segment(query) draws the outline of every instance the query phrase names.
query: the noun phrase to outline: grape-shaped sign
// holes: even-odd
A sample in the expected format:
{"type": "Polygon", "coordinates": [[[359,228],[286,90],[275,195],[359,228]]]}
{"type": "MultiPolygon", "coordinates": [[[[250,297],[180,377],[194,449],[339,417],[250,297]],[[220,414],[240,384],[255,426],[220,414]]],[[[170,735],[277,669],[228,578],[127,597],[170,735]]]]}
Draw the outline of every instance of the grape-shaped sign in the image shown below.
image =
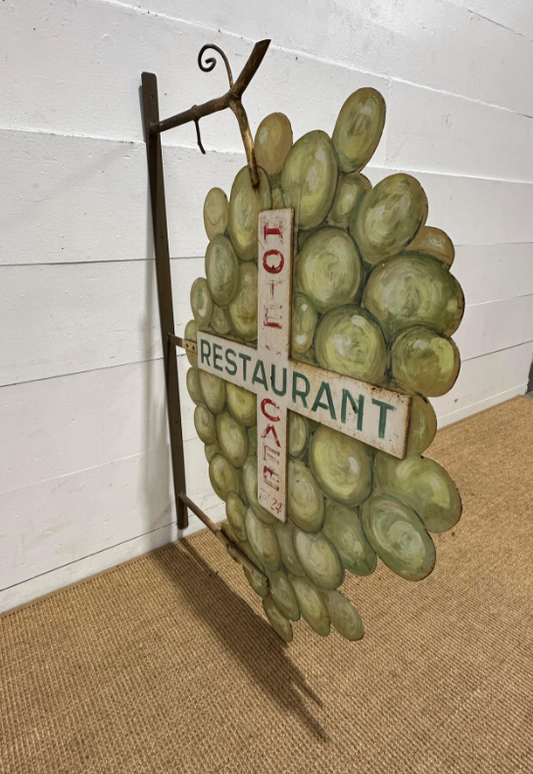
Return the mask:
{"type": "Polygon", "coordinates": [[[443,231],[425,225],[428,211],[427,198],[419,182],[408,174],[392,174],[374,187],[361,172],[377,147],[385,121],[385,101],[375,89],[363,88],[352,94],[341,108],[331,139],[324,131],[310,131],[293,144],[291,124],[285,114],[271,114],[260,123],[255,140],[260,186],[252,188],[248,166],[238,172],[228,198],[220,188],[213,188],[205,199],[204,220],[209,241],[205,260],[206,278],[197,278],[190,293],[194,320],[189,322],[184,337],[197,342],[197,352],[188,352],[187,388],[195,405],[194,422],[208,459],[211,485],[226,504],[227,532],[268,579],[268,586],[246,568],[246,577],[263,600],[265,613],[276,632],[286,641],[292,640],[292,622],[302,617],[320,636],[330,634],[331,626],[351,641],[363,637],[362,619],[350,601],[338,591],[347,571],[364,577],[375,570],[378,558],[405,580],[422,580],[435,565],[435,548],[429,532],[442,532],[455,525],[461,514],[461,500],[452,479],[438,463],[421,455],[436,435],[436,416],[427,397],[443,395],[454,385],[461,361],[452,338],[465,309],[461,288],[449,270],[454,257],[453,243],[443,231]]]}

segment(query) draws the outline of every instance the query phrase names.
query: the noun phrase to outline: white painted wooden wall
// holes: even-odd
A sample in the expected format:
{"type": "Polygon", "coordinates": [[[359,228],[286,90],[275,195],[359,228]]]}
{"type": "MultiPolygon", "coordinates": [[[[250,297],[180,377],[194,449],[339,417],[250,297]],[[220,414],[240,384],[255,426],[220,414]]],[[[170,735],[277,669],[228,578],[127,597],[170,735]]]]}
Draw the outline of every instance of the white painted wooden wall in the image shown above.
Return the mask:
{"type": "MultiPolygon", "coordinates": [[[[221,45],[238,73],[256,40],[269,36],[274,42],[245,100],[253,131],[264,114],[280,110],[289,114],[297,137],[315,127],[331,132],[342,101],[357,87],[373,85],[384,94],[388,107],[386,130],[369,174],[374,183],[394,169],[418,175],[430,199],[429,223],[446,229],[458,247],[454,270],[465,291],[468,307],[457,338],[464,362],[454,391],[434,402],[442,426],[525,391],[533,347],[533,66],[533,6],[523,0],[294,0],[223,0],[82,0],[4,0],[0,5],[1,84],[0,117],[0,331],[0,608],[8,609],[174,539],[161,356],[138,87],[143,69],[158,74],[162,117],[221,93],[227,87],[222,67],[207,75],[196,68],[197,51],[208,41],[221,45]]],[[[164,135],[170,235],[179,328],[189,319],[189,287],[202,270],[206,240],[202,224],[202,199],[213,184],[228,189],[244,160],[234,116],[229,113],[205,119],[202,126],[207,158],[199,154],[191,124],[164,135]]],[[[203,447],[194,436],[191,402],[185,396],[184,417],[189,494],[216,519],[223,513],[208,483],[203,447]]]]}

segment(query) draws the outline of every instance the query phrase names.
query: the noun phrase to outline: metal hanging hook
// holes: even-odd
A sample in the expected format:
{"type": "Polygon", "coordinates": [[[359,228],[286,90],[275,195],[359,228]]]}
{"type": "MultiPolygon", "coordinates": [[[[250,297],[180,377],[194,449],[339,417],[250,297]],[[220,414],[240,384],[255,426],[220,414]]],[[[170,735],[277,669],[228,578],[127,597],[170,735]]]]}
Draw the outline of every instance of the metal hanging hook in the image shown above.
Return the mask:
{"type": "Polygon", "coordinates": [[[219,47],[213,44],[207,44],[203,46],[198,55],[198,65],[203,72],[211,72],[217,64],[215,57],[202,58],[207,50],[216,51],[221,57],[225,65],[230,87],[225,94],[200,105],[195,105],[188,110],[164,120],[156,122],[148,128],[149,133],[157,134],[177,126],[193,121],[196,127],[197,141],[201,152],[205,154],[205,150],[202,144],[199,125],[199,120],[205,116],[225,109],[229,107],[236,116],[244,145],[253,188],[259,187],[259,179],[253,141],[246,112],[242,103],[242,96],[260,65],[270,44],[270,40],[264,40],[255,44],[254,49],[235,82],[227,56],[219,47]]]}
{"type": "Polygon", "coordinates": [[[202,60],[203,54],[208,50],[214,50],[220,55],[224,62],[228,77],[230,88],[232,88],[234,84],[231,68],[227,57],[221,48],[213,44],[206,44],[201,49],[198,56],[198,64],[200,69],[204,72],[210,72],[215,68],[217,61],[214,57],[208,57],[203,63],[202,60]]]}

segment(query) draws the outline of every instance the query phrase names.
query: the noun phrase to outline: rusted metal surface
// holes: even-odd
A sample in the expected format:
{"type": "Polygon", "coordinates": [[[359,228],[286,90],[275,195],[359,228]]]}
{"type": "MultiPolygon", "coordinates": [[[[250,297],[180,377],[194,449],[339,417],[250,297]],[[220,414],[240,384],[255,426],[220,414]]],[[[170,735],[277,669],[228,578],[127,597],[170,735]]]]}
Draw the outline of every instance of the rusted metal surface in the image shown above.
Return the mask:
{"type": "Polygon", "coordinates": [[[175,332],[170,261],[165,198],[164,176],[160,135],[148,131],[148,127],[159,120],[157,81],[155,74],[142,73],[143,114],[147,151],[154,244],[161,335],[163,348],[171,456],[178,528],[185,529],[188,525],[187,509],[177,495],[185,489],[185,471],[176,349],[168,341],[168,332],[175,332]]]}
{"type": "Polygon", "coordinates": [[[180,347],[192,353],[197,353],[197,344],[195,341],[177,336],[173,334],[168,334],[168,338],[170,343],[180,347]]]}
{"type": "Polygon", "coordinates": [[[265,588],[268,587],[268,577],[246,556],[235,542],[227,535],[222,526],[210,519],[184,492],[179,494],[180,501],[192,511],[215,535],[225,546],[232,558],[252,573],[256,574],[261,580],[265,584],[265,588]]]}

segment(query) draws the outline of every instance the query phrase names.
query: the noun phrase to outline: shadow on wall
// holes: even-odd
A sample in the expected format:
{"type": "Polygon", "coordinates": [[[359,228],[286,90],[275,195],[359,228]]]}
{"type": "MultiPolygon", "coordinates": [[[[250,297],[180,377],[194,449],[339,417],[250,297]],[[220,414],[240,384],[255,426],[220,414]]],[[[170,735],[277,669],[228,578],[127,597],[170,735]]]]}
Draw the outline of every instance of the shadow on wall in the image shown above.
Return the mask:
{"type": "Polygon", "coordinates": [[[222,646],[222,652],[229,652],[244,667],[266,697],[277,704],[286,712],[291,714],[317,738],[323,741],[328,741],[328,735],[306,705],[306,699],[322,706],[320,698],[309,688],[303,675],[290,659],[288,646],[274,633],[270,625],[249,606],[247,602],[229,588],[222,578],[206,562],[187,539],[182,539],[164,551],[154,553],[153,557],[164,573],[179,590],[181,604],[187,604],[198,619],[206,623],[222,646]]]}

